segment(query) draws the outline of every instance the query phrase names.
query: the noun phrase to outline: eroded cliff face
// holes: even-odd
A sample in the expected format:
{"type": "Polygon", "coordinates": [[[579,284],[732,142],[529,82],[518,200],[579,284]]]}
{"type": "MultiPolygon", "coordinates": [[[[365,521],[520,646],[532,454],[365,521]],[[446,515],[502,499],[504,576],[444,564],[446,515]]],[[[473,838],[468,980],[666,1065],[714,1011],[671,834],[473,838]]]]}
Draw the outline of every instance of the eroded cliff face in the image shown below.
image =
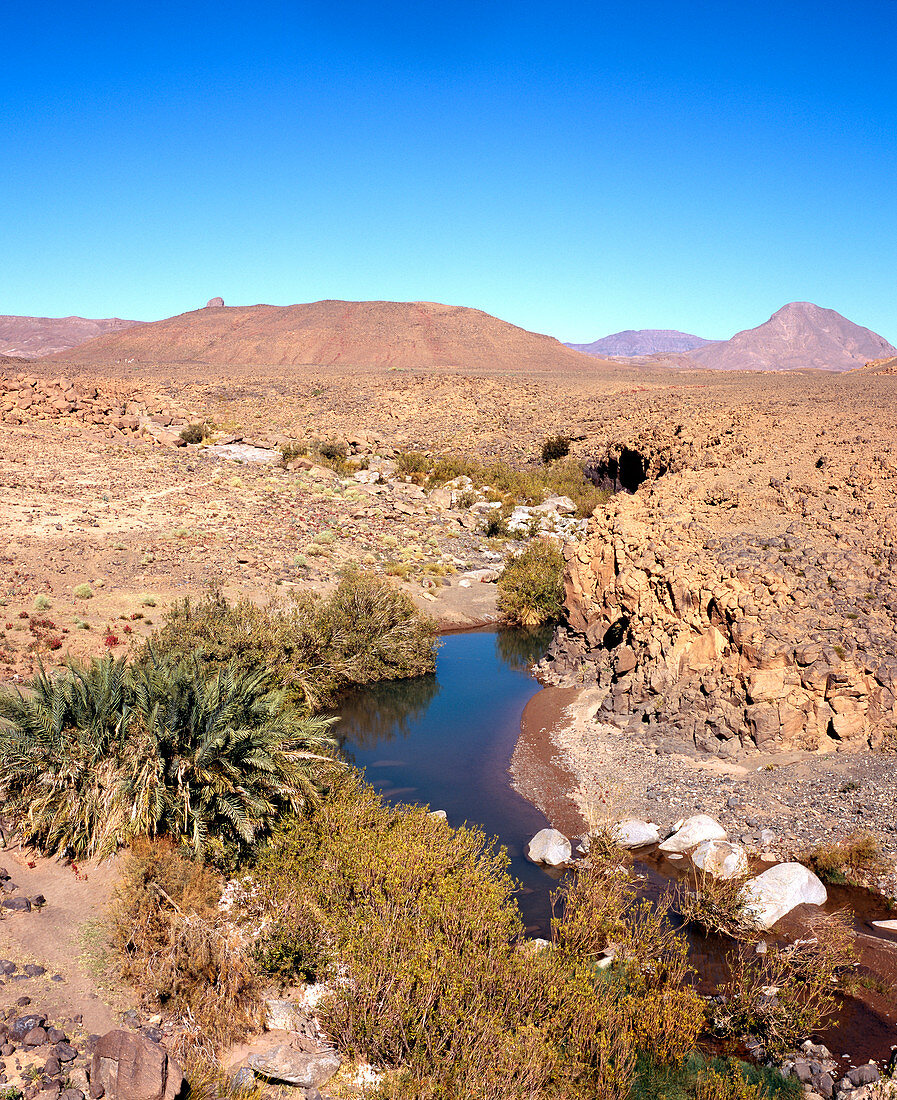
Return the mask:
{"type": "MultiPolygon", "coordinates": [[[[590,520],[586,540],[566,546],[566,623],[558,632],[541,672],[555,682],[596,681],[608,691],[598,717],[634,732],[661,727],[694,741],[703,750],[727,756],[749,752],[857,750],[881,744],[897,727],[897,525],[897,467],[887,451],[865,439],[831,439],[831,427],[808,432],[798,440],[781,431],[777,442],[753,432],[745,447],[729,447],[723,454],[711,435],[687,452],[687,461],[668,459],[663,477],[643,483],[634,494],[619,493],[590,520]]],[[[635,439],[626,445],[645,456],[645,472],[657,470],[656,447],[635,439]]]]}

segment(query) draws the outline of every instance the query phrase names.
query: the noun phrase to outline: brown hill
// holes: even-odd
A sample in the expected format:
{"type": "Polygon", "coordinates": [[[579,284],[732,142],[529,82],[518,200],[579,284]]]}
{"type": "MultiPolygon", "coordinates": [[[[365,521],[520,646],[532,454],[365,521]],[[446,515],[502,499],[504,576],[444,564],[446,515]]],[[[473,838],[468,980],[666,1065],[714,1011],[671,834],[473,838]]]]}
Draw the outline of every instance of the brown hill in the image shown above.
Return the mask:
{"type": "Polygon", "coordinates": [[[868,329],[854,324],[835,311],[804,302],[795,302],[782,307],[766,322],[755,328],[739,332],[728,341],[715,342],[686,353],[682,358],[692,365],[717,370],[792,370],[815,369],[845,371],[864,366],[867,361],[897,353],[896,349],[882,337],[868,329]]]}
{"type": "Polygon", "coordinates": [[[471,308],[423,302],[351,302],[332,300],[286,306],[208,307],[118,333],[100,337],[64,354],[65,360],[85,366],[124,360],[140,363],[201,363],[213,366],[242,365],[290,366],[313,365],[353,368],[389,368],[474,367],[490,370],[593,370],[597,361],[570,349],[550,336],[533,333],[471,308]]]}
{"type": "Polygon", "coordinates": [[[58,318],[0,315],[0,355],[28,358],[39,358],[70,349],[103,334],[121,331],[142,324],[136,321],[117,318],[101,319],[91,319],[74,316],[58,318]]]}

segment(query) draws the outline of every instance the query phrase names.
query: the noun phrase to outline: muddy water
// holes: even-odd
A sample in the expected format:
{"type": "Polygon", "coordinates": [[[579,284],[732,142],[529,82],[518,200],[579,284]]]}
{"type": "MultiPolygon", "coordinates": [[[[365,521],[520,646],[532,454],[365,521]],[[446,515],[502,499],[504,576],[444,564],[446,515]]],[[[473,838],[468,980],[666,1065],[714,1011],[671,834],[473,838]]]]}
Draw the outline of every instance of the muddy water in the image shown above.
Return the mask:
{"type": "MultiPolygon", "coordinates": [[[[543,692],[527,669],[540,655],[548,638],[485,629],[443,636],[435,676],[365,688],[344,701],[337,730],[349,758],[365,770],[368,781],[392,803],[425,803],[446,811],[450,824],[476,823],[508,849],[512,873],[521,885],[518,900],[529,934],[547,936],[551,913],[550,894],[561,878],[526,861],[522,848],[534,833],[548,824],[546,817],[512,788],[508,769],[520,732],[521,716],[526,708],[528,726],[545,730],[544,744],[521,762],[519,749],[514,769],[529,789],[554,792],[538,801],[549,808],[553,821],[569,834],[582,830],[582,819],[574,802],[558,792],[570,788],[550,750],[550,727],[559,704],[570,702],[555,689],[543,692]]],[[[851,1064],[886,1059],[897,1040],[893,998],[874,991],[863,993],[864,1001],[846,1000],[835,1024],[820,1035],[836,1056],[849,1055],[851,1064]]],[[[830,908],[847,908],[853,913],[863,965],[886,988],[897,988],[897,950],[870,936],[868,921],[886,914],[880,900],[857,891],[832,889],[830,908]]],[[[727,979],[730,941],[712,937],[691,937],[692,960],[703,992],[711,992],[727,979]]],[[[635,865],[640,895],[658,901],[669,892],[671,880],[683,875],[683,867],[651,852],[635,865]]]]}

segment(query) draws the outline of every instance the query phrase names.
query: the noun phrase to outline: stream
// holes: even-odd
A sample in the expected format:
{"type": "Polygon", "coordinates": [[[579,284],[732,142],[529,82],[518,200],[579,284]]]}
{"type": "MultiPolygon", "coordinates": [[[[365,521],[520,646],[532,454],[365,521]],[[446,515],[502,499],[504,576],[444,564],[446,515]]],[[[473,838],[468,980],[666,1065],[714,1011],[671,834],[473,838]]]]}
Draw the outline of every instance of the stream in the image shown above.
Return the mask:
{"type": "MultiPolygon", "coordinates": [[[[542,689],[528,669],[543,653],[551,633],[529,634],[487,628],[442,636],[435,675],[411,680],[381,683],[354,692],[343,700],[336,732],[347,758],[365,772],[367,781],[392,804],[417,803],[444,810],[451,825],[477,824],[507,848],[511,873],[520,884],[518,902],[529,936],[549,936],[552,894],[563,874],[531,864],[523,855],[524,845],[539,830],[549,824],[544,815],[512,788],[508,768],[520,731],[521,715],[528,701],[542,689]]],[[[887,1061],[897,1033],[891,1013],[894,999],[870,995],[862,1001],[846,997],[836,1022],[818,1035],[837,1057],[849,1055],[849,1062],[857,1065],[872,1058],[887,1061]]],[[[702,992],[709,992],[726,978],[731,941],[689,933],[691,956],[702,992]]],[[[654,853],[641,853],[635,865],[640,895],[657,902],[683,870],[654,853]]],[[[868,933],[868,916],[882,908],[863,891],[830,890],[831,906],[851,909],[857,931],[868,933]]],[[[885,985],[897,980],[897,950],[881,948],[885,985]]]]}

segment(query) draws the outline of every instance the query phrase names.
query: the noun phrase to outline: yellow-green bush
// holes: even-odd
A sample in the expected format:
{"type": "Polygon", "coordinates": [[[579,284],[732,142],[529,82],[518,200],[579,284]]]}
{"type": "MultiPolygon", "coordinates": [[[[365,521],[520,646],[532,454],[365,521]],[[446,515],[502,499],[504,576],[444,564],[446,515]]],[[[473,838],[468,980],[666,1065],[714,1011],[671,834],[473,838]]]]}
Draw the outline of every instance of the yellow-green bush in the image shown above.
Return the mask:
{"type": "Polygon", "coordinates": [[[563,607],[564,597],[563,583],[564,561],[560,549],[553,543],[539,538],[528,544],[520,555],[509,560],[498,580],[498,607],[509,623],[529,627],[536,627],[559,618],[563,607]]]}
{"type": "Polygon", "coordinates": [[[506,858],[475,828],[452,829],[420,809],[390,809],[353,773],[338,784],[311,818],[290,822],[258,858],[251,891],[261,912],[278,914],[260,951],[278,977],[287,978],[289,965],[318,976],[340,975],[333,994],[323,1008],[324,1027],[343,1052],[394,1070],[386,1095],[398,1097],[467,1097],[488,1100],[531,1096],[626,1100],[640,1050],[651,1048],[657,1061],[676,1061],[692,1049],[703,1018],[702,1002],[686,983],[685,943],[646,910],[637,912],[630,926],[625,914],[632,896],[624,884],[608,893],[608,880],[598,871],[583,872],[566,891],[566,912],[553,923],[554,947],[537,952],[525,945],[506,858]],[[606,972],[595,968],[595,954],[612,934],[621,945],[619,963],[606,972]]]}
{"type": "Polygon", "coordinates": [[[362,572],[347,572],[331,596],[322,598],[306,593],[295,593],[289,602],[260,607],[245,599],[231,605],[220,592],[195,601],[188,598],[174,604],[167,613],[165,623],[144,646],[137,659],[146,662],[151,651],[163,657],[197,656],[205,665],[215,666],[232,661],[239,670],[268,670],[294,703],[315,710],[332,703],[337,693],[347,685],[417,676],[432,672],[435,666],[436,624],[417,610],[409,596],[382,579],[362,572]]]}

